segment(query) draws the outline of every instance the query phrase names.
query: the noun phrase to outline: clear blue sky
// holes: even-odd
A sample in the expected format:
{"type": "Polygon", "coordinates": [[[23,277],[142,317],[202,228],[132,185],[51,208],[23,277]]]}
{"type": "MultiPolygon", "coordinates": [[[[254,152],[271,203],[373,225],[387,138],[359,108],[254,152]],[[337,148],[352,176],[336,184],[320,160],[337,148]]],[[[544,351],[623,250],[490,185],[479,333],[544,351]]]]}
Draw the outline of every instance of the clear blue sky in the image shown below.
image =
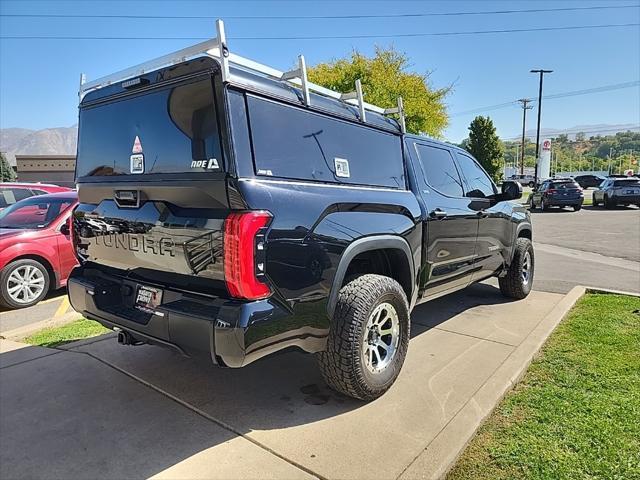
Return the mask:
{"type": "MultiPolygon", "coordinates": [[[[0,36],[147,36],[208,37],[214,34],[214,20],[200,19],[80,18],[31,18],[7,16],[16,14],[167,15],[208,15],[225,19],[231,51],[286,70],[302,52],[310,64],[348,55],[354,47],[369,55],[376,44],[392,45],[408,54],[416,71],[432,71],[431,82],[436,88],[454,83],[454,90],[447,100],[450,114],[507,102],[526,96],[537,97],[537,77],[528,70],[541,67],[556,71],[545,79],[545,95],[640,80],[640,27],[509,33],[480,35],[316,40],[233,40],[233,37],[251,37],[375,34],[388,35],[407,33],[454,32],[631,23],[640,23],[639,0],[545,1],[387,1],[321,1],[299,0],[262,1],[30,0],[0,0],[0,36]],[[358,15],[460,12],[633,5],[637,8],[480,15],[347,19],[235,19],[231,16],[358,15]]],[[[91,79],[197,42],[188,40],[92,40],[0,39],[0,126],[38,129],[76,124],[78,77],[82,71],[91,79]]],[[[588,124],[640,123],[640,86],[623,89],[551,100],[543,104],[543,127],[562,128],[588,124]]],[[[518,136],[521,126],[521,108],[514,106],[481,113],[491,116],[503,138],[518,136]]],[[[454,142],[466,137],[468,124],[476,114],[453,115],[445,137],[454,142]]],[[[535,128],[535,113],[533,109],[527,128],[535,128]]]]}

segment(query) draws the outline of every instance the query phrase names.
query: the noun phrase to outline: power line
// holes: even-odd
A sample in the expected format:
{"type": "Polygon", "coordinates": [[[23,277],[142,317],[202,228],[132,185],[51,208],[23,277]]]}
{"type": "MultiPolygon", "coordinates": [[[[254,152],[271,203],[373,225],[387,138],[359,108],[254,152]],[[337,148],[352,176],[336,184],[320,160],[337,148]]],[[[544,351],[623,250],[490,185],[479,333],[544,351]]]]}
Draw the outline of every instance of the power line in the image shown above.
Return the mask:
{"type": "MultiPolygon", "coordinates": [[[[640,86],[640,82],[639,80],[616,84],[608,85],[586,89],[542,96],[544,100],[552,99],[597,93],[621,89],[640,86]]],[[[518,103],[518,99],[513,101],[497,104],[459,112],[451,114],[451,118],[468,114],[479,113],[503,108],[515,105],[518,103]]],[[[532,103],[536,103],[535,99],[532,103]]]]}
{"type": "MultiPolygon", "coordinates": [[[[417,18],[426,17],[494,15],[530,13],[603,10],[640,8],[640,5],[621,5],[617,6],[608,5],[604,6],[571,7],[555,8],[539,8],[515,10],[446,12],[411,13],[391,14],[373,14],[333,15],[316,15],[308,16],[292,15],[243,16],[224,15],[224,19],[245,20],[285,20],[290,19],[294,20],[315,19],[364,19],[387,18],[417,18]]],[[[15,18],[63,18],[130,19],[216,19],[216,16],[200,15],[146,15],[124,14],[0,14],[0,17],[15,18]]]]}
{"type": "MultiPolygon", "coordinates": [[[[623,27],[638,27],[640,23],[628,23],[624,24],[611,24],[549,27],[522,29],[484,30],[460,32],[438,32],[395,34],[377,34],[310,36],[281,36],[269,37],[247,36],[229,37],[233,40],[258,40],[262,41],[281,40],[321,40],[346,39],[391,38],[424,37],[439,36],[455,36],[512,33],[571,30],[595,29],[623,27]]],[[[33,40],[189,40],[193,41],[204,40],[210,37],[128,37],[106,36],[0,36],[0,40],[22,40],[26,39],[33,40]]]]}

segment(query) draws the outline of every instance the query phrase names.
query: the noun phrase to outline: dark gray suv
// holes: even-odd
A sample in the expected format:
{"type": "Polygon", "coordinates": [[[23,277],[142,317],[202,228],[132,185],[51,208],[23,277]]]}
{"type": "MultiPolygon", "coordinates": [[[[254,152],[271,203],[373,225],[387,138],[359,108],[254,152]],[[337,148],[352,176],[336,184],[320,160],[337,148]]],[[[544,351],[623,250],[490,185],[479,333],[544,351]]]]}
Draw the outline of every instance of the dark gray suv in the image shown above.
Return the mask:
{"type": "Polygon", "coordinates": [[[602,183],[598,189],[593,192],[593,206],[603,205],[606,208],[613,208],[618,205],[636,205],[640,206],[640,179],[635,177],[627,178],[608,178],[602,183]]]}

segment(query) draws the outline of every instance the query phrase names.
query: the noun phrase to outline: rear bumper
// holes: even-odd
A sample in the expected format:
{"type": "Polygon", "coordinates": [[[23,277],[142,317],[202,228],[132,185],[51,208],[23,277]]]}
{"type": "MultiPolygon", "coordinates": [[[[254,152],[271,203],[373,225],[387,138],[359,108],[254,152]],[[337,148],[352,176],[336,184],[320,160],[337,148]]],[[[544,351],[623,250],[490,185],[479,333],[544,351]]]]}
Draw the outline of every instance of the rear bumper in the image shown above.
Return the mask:
{"type": "Polygon", "coordinates": [[[617,204],[631,204],[640,205],[640,195],[616,195],[611,197],[613,202],[617,204]]]}
{"type": "Polygon", "coordinates": [[[582,205],[584,201],[584,197],[570,198],[546,197],[545,202],[550,206],[561,206],[578,205],[582,205]]]}
{"type": "Polygon", "coordinates": [[[169,289],[163,289],[163,301],[152,314],[134,308],[136,291],[140,283],[124,277],[107,274],[96,268],[81,266],[72,272],[67,285],[70,302],[75,310],[111,329],[115,327],[127,332],[136,340],[168,347],[184,355],[197,357],[208,356],[214,364],[231,367],[241,367],[273,352],[290,347],[297,347],[312,353],[324,350],[328,331],[328,323],[325,306],[319,304],[312,311],[317,313],[317,318],[312,315],[297,316],[289,309],[272,299],[250,302],[246,302],[188,294],[169,289]]]}

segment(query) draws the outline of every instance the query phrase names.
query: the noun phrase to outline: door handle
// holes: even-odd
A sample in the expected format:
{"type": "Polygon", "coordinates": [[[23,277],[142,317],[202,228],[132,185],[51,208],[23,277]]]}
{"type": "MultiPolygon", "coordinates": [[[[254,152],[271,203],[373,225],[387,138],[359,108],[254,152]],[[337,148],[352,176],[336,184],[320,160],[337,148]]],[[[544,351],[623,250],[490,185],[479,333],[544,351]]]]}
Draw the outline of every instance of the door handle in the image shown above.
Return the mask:
{"type": "Polygon", "coordinates": [[[431,211],[429,215],[433,218],[440,219],[446,218],[448,214],[447,213],[447,212],[439,208],[434,209],[436,210],[431,211]]]}
{"type": "Polygon", "coordinates": [[[481,210],[476,213],[476,216],[480,218],[485,218],[489,215],[486,212],[481,210]]]}

